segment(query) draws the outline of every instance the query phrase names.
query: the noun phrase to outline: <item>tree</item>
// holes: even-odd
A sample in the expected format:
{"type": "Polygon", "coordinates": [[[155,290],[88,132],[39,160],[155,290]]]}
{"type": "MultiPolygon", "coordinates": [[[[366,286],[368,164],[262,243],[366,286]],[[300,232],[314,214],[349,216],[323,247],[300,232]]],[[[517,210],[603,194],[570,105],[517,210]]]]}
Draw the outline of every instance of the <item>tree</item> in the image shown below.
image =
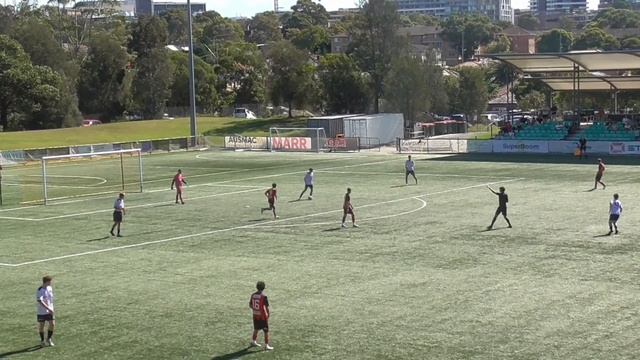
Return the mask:
{"type": "Polygon", "coordinates": [[[395,3],[387,0],[370,0],[363,5],[361,10],[355,17],[351,36],[353,40],[348,51],[356,61],[361,69],[369,74],[371,90],[374,100],[374,112],[379,113],[379,102],[384,90],[384,81],[390,69],[390,63],[395,54],[402,43],[398,37],[397,32],[400,22],[395,3]]]}
{"type": "Polygon", "coordinates": [[[270,96],[273,104],[277,106],[282,102],[288,105],[289,111],[289,117],[292,117],[292,106],[302,107],[307,104],[313,94],[313,65],[309,64],[309,58],[308,53],[297,48],[287,41],[281,41],[277,43],[274,43],[268,55],[271,64],[270,83],[270,96]]]}
{"type": "Polygon", "coordinates": [[[626,50],[635,50],[640,49],[640,37],[631,37],[624,39],[621,43],[621,49],[626,50]]]}
{"type": "Polygon", "coordinates": [[[282,33],[281,24],[278,17],[275,12],[269,11],[270,12],[257,13],[249,22],[248,27],[249,29],[247,37],[247,41],[257,44],[261,44],[280,41],[283,38],[282,33]]]}
{"type": "Polygon", "coordinates": [[[620,48],[620,44],[616,38],[599,28],[594,26],[590,26],[581,34],[577,38],[573,46],[573,50],[586,50],[591,49],[612,50],[620,48]]]}
{"type": "Polygon", "coordinates": [[[614,0],[612,4],[612,7],[615,9],[632,9],[632,4],[627,0],[614,0]]]}
{"type": "Polygon", "coordinates": [[[505,34],[500,34],[494,41],[489,44],[487,48],[487,52],[491,54],[506,53],[510,52],[511,48],[511,41],[505,34]]]}
{"type": "Polygon", "coordinates": [[[327,112],[335,114],[354,113],[360,113],[365,112],[369,98],[367,79],[362,73],[353,59],[347,55],[343,54],[329,54],[321,58],[318,70],[323,93],[324,106],[327,112]]]}
{"type": "Polygon", "coordinates": [[[466,14],[462,15],[456,14],[449,17],[443,25],[444,29],[443,34],[452,44],[458,44],[457,49],[463,48],[465,53],[461,54],[463,60],[471,58],[475,53],[479,46],[489,44],[493,39],[496,33],[499,29],[496,25],[491,22],[489,18],[484,15],[476,14],[466,14]]]}
{"type": "Polygon", "coordinates": [[[640,27],[640,12],[627,9],[620,9],[610,8],[599,12],[598,14],[590,24],[603,28],[635,28],[640,27]]]}
{"type": "Polygon", "coordinates": [[[62,75],[45,66],[34,66],[31,71],[31,76],[33,80],[30,85],[29,95],[31,103],[28,108],[23,110],[25,116],[22,126],[28,130],[60,128],[64,126],[76,126],[80,118],[80,114],[78,110],[75,96],[62,75]]]}
{"type": "Polygon", "coordinates": [[[317,54],[324,54],[330,51],[331,45],[328,31],[324,28],[319,26],[310,26],[300,30],[294,29],[291,31],[290,38],[291,42],[300,49],[307,50],[312,53],[317,54]]]}
{"type": "Polygon", "coordinates": [[[181,46],[188,46],[188,18],[186,10],[173,10],[165,13],[161,16],[167,24],[167,28],[168,36],[167,42],[174,45],[181,46]]]}
{"type": "Polygon", "coordinates": [[[220,93],[224,95],[225,99],[225,103],[244,104],[252,104],[263,103],[265,99],[265,85],[267,72],[267,68],[265,60],[261,52],[256,45],[242,42],[228,44],[225,49],[224,55],[220,57],[217,70],[218,75],[221,80],[219,88],[220,93]]]}
{"type": "Polygon", "coordinates": [[[33,64],[38,65],[47,66],[57,71],[71,73],[70,75],[74,75],[75,70],[69,69],[69,59],[66,53],[55,39],[53,30],[50,25],[40,18],[33,16],[29,16],[20,19],[16,24],[13,30],[13,38],[18,41],[29,56],[33,64]]]}
{"type": "Polygon", "coordinates": [[[537,44],[538,52],[542,53],[565,52],[569,51],[572,47],[574,39],[570,32],[560,29],[554,29],[541,35],[537,40],[537,44]]]}
{"type": "Polygon", "coordinates": [[[31,71],[31,64],[28,56],[24,51],[18,42],[5,35],[0,35],[0,121],[3,131],[8,131],[8,123],[9,115],[18,109],[23,102],[28,99],[27,89],[30,82],[28,75],[31,71]]]}
{"type": "Polygon", "coordinates": [[[170,87],[173,81],[173,67],[168,57],[167,50],[155,48],[151,50],[144,55],[137,58],[135,64],[135,75],[132,86],[135,109],[141,114],[144,119],[160,118],[164,113],[166,101],[171,94],[170,87]]]}
{"type": "Polygon", "coordinates": [[[10,34],[11,31],[15,23],[16,19],[15,9],[10,6],[4,6],[0,5],[0,34],[10,34]]]}
{"type": "Polygon", "coordinates": [[[412,124],[421,112],[426,112],[429,108],[429,99],[428,95],[429,91],[425,65],[418,59],[406,55],[398,58],[394,59],[389,73],[385,82],[385,86],[394,90],[386,92],[385,99],[388,102],[390,110],[394,112],[402,112],[406,123],[412,124]]]}
{"type": "MultiPolygon", "coordinates": [[[[216,90],[216,75],[211,65],[199,58],[195,58],[194,65],[194,71],[196,91],[196,103],[199,108],[208,113],[213,113],[219,105],[219,99],[216,90]]],[[[171,52],[169,56],[174,68],[173,78],[173,82],[171,86],[171,94],[167,102],[169,107],[181,107],[186,108],[190,107],[189,88],[188,55],[182,52],[171,52]]]]}
{"type": "Polygon", "coordinates": [[[291,8],[292,12],[291,16],[287,19],[286,28],[291,28],[303,30],[308,27],[313,26],[327,27],[329,16],[324,6],[319,3],[316,3],[311,0],[298,0],[291,8]]]}
{"type": "Polygon", "coordinates": [[[488,98],[487,88],[485,82],[485,73],[481,68],[471,67],[462,67],[458,69],[459,79],[458,78],[459,88],[457,93],[459,110],[464,114],[468,120],[473,119],[474,116],[478,119],[487,106],[488,98]]]}
{"type": "Polygon", "coordinates": [[[540,20],[534,15],[530,13],[525,13],[517,18],[516,21],[516,25],[530,31],[538,30],[538,29],[540,25],[540,20]]]}
{"type": "Polygon", "coordinates": [[[123,95],[123,84],[126,68],[129,63],[129,55],[118,39],[114,38],[107,33],[99,33],[92,36],[86,60],[82,65],[78,85],[79,106],[84,113],[97,115],[104,120],[110,120],[124,112],[125,106],[123,95]]]}
{"type": "Polygon", "coordinates": [[[545,104],[545,94],[535,90],[530,92],[517,101],[520,108],[526,111],[531,110],[544,108],[545,104]]]}
{"type": "Polygon", "coordinates": [[[215,11],[208,11],[196,17],[195,21],[196,25],[194,29],[194,38],[211,48],[217,48],[229,42],[238,42],[244,40],[244,33],[243,29],[238,22],[223,17],[215,11]]]}
{"type": "Polygon", "coordinates": [[[566,16],[562,16],[559,21],[559,28],[571,33],[575,31],[577,27],[577,23],[572,17],[566,16]]]}
{"type": "Polygon", "coordinates": [[[439,19],[433,16],[428,15],[424,14],[414,13],[408,14],[408,18],[412,24],[412,25],[431,26],[438,26],[440,23],[439,19]]]}
{"type": "Polygon", "coordinates": [[[161,18],[154,16],[141,16],[133,26],[131,32],[131,38],[129,42],[129,46],[130,50],[140,56],[147,55],[154,50],[162,48],[168,44],[168,34],[166,22],[161,18]]]}

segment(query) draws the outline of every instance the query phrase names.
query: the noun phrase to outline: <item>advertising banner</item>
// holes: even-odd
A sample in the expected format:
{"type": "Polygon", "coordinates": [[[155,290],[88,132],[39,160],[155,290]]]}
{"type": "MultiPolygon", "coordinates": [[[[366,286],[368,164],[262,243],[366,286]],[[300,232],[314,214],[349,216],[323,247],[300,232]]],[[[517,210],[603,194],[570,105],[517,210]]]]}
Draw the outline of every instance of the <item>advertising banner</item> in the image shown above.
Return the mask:
{"type": "Polygon", "coordinates": [[[325,141],[325,148],[326,148],[332,151],[355,151],[359,150],[359,143],[358,138],[346,138],[342,137],[340,138],[327,138],[325,141]]]}
{"type": "Polygon", "coordinates": [[[609,142],[609,154],[616,155],[636,155],[640,154],[640,142],[609,142]]]}
{"type": "Polygon", "coordinates": [[[225,140],[224,144],[225,148],[238,149],[268,149],[268,144],[267,137],[257,137],[234,135],[236,136],[225,136],[225,140]]]}
{"type": "MultiPolygon", "coordinates": [[[[548,149],[550,153],[555,153],[574,154],[576,150],[579,146],[579,142],[577,141],[550,141],[548,145],[548,149]]],[[[587,147],[586,154],[605,154],[609,153],[609,149],[610,143],[605,141],[595,141],[591,142],[587,142],[587,147]]]]}
{"type": "Polygon", "coordinates": [[[548,153],[548,141],[539,141],[517,140],[493,140],[493,152],[500,153],[548,153]]]}
{"type": "Polygon", "coordinates": [[[493,146],[492,141],[482,140],[467,140],[467,152],[470,153],[491,153],[493,150],[493,146]]]}
{"type": "Polygon", "coordinates": [[[271,137],[271,145],[273,150],[285,150],[303,151],[312,149],[311,138],[309,137],[271,137]]]}

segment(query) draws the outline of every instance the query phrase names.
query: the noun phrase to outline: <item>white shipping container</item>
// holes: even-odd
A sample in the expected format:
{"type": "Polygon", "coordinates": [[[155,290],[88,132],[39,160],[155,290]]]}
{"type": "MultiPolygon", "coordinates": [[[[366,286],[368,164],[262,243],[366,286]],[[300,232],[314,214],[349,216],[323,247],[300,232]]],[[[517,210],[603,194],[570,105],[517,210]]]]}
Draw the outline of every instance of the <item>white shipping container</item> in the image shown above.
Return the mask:
{"type": "Polygon", "coordinates": [[[344,133],[346,137],[360,137],[379,138],[381,144],[387,144],[395,142],[396,138],[402,138],[404,134],[404,121],[403,114],[399,113],[383,113],[377,114],[358,116],[344,119],[344,133]]]}

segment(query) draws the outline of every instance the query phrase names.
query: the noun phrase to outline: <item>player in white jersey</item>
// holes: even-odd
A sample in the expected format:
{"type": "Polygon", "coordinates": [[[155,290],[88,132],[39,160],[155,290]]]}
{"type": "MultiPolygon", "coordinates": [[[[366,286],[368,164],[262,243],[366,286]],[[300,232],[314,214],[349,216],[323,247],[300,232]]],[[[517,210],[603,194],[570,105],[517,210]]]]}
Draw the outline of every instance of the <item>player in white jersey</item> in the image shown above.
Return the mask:
{"type": "Polygon", "coordinates": [[[52,339],[55,326],[52,283],[52,277],[48,276],[44,276],[42,280],[42,285],[37,290],[36,298],[37,304],[37,315],[38,329],[41,342],[41,346],[54,346],[52,339]],[[45,339],[44,332],[45,322],[49,323],[46,341],[45,339]]]}
{"type": "Polygon", "coordinates": [[[304,190],[301,193],[298,200],[300,200],[308,188],[309,190],[310,188],[310,193],[308,199],[312,201],[313,195],[314,177],[314,173],[312,168],[309,168],[308,172],[306,173],[304,178],[305,186],[304,190]]]}
{"type": "Polygon", "coordinates": [[[113,221],[114,222],[110,232],[111,236],[116,236],[113,231],[117,228],[117,237],[122,237],[121,232],[120,234],[121,224],[124,216],[126,212],[124,200],[125,195],[124,193],[120,193],[114,204],[113,221]]]}
{"type": "Polygon", "coordinates": [[[408,175],[412,175],[417,185],[418,181],[415,174],[415,163],[412,159],[410,154],[408,157],[408,159],[405,163],[405,167],[406,171],[405,176],[405,184],[408,184],[408,175]]]}
{"type": "Polygon", "coordinates": [[[617,221],[618,221],[620,216],[623,209],[621,202],[619,200],[619,196],[616,192],[613,196],[613,200],[610,202],[609,217],[609,226],[610,232],[609,230],[608,236],[612,234],[615,227],[615,234],[619,233],[617,225],[617,221]]]}

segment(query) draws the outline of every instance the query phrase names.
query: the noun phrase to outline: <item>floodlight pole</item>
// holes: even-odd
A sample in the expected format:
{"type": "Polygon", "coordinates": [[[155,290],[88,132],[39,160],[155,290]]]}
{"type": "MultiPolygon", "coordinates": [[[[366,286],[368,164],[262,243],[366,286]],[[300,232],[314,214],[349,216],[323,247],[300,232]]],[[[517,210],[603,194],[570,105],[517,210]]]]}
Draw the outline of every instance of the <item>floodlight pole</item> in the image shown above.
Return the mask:
{"type": "Polygon", "coordinates": [[[197,146],[197,131],[196,112],[195,89],[194,62],[193,44],[192,15],[191,0],[187,0],[188,24],[188,44],[189,80],[190,111],[190,129],[191,143],[192,147],[197,146]]]}

